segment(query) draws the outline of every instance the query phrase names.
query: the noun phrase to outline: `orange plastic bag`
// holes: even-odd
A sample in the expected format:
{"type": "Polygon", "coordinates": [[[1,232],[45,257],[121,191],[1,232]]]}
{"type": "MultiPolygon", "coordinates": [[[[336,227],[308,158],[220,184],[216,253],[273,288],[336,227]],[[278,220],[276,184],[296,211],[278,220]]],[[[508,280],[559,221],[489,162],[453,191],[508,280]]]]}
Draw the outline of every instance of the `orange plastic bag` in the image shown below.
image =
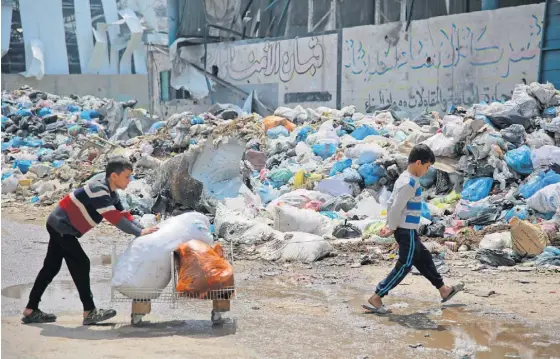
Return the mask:
{"type": "Polygon", "coordinates": [[[221,291],[212,293],[212,299],[228,299],[233,292],[234,282],[233,269],[229,262],[223,256],[223,250],[220,244],[216,244],[213,249],[210,245],[195,239],[181,245],[176,252],[179,254],[179,271],[176,291],[180,293],[184,293],[190,297],[197,298],[204,298],[208,297],[210,291],[221,291]]]}
{"type": "Polygon", "coordinates": [[[282,126],[286,128],[289,132],[292,132],[296,127],[296,125],[288,120],[282,117],[272,115],[264,118],[263,120],[265,131],[266,132],[270,129],[280,126],[282,126]]]}

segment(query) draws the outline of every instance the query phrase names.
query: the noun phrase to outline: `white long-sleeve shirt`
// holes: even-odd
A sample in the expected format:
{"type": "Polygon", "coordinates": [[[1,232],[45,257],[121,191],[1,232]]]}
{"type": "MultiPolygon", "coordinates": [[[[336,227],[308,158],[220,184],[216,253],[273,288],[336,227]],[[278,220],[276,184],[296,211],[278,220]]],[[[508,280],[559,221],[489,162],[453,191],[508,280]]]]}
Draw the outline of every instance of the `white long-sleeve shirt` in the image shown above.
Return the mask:
{"type": "Polygon", "coordinates": [[[390,229],[394,231],[398,228],[410,229],[417,230],[419,227],[422,208],[422,191],[418,177],[414,176],[407,170],[400,175],[396,182],[391,196],[388,202],[387,217],[387,224],[390,229]]]}

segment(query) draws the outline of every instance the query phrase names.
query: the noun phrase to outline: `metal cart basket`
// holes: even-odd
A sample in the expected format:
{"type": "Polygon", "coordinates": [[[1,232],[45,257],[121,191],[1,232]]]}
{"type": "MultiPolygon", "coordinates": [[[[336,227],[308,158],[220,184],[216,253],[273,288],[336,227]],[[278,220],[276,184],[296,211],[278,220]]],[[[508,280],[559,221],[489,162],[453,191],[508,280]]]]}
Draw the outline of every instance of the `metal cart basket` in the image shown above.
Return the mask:
{"type": "MultiPolygon", "coordinates": [[[[151,312],[151,303],[169,303],[173,308],[177,308],[178,304],[190,301],[212,301],[211,321],[215,325],[223,324],[226,321],[222,317],[222,313],[230,311],[230,302],[234,299],[236,292],[235,287],[229,287],[218,290],[213,290],[203,293],[191,293],[177,292],[176,289],[178,279],[179,263],[179,255],[175,252],[170,252],[169,266],[171,273],[171,280],[168,286],[162,290],[154,288],[144,288],[126,291],[128,296],[121,293],[111,285],[111,302],[131,302],[131,325],[138,325],[142,323],[142,318],[151,312]]],[[[117,243],[113,242],[111,261],[112,271],[114,277],[115,265],[118,257],[117,252],[118,252],[117,243]]],[[[229,250],[224,249],[224,255],[230,262],[233,266],[234,259],[233,252],[233,246],[230,246],[229,250]]]]}

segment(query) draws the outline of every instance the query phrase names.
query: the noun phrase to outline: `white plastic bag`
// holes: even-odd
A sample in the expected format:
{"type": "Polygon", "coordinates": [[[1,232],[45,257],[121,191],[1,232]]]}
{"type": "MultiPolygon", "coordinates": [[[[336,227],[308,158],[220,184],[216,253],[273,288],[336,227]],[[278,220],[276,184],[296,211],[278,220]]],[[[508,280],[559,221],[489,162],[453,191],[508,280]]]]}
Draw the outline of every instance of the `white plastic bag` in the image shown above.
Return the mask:
{"type": "Polygon", "coordinates": [[[550,145],[546,145],[532,151],[531,152],[531,160],[534,168],[547,167],[555,163],[560,165],[560,148],[555,146],[550,145]]]}
{"type": "Polygon", "coordinates": [[[337,197],[345,195],[352,195],[354,187],[353,187],[352,183],[346,182],[343,175],[337,175],[337,176],[329,178],[324,179],[319,182],[315,188],[317,191],[333,196],[337,197]]]}
{"type": "Polygon", "coordinates": [[[1,193],[3,194],[12,193],[16,191],[18,186],[19,180],[12,174],[11,176],[2,181],[1,186],[1,193]]]}
{"type": "Polygon", "coordinates": [[[537,211],[541,213],[553,213],[557,211],[560,206],[560,183],[557,183],[546,186],[537,192],[527,200],[527,205],[537,211]]]}
{"type": "Polygon", "coordinates": [[[287,261],[300,261],[304,263],[310,263],[325,257],[334,250],[331,244],[320,236],[308,233],[295,232],[293,233],[287,233],[285,237],[291,236],[283,250],[281,259],[287,261]]]}
{"type": "Polygon", "coordinates": [[[183,243],[193,240],[199,240],[211,245],[213,240],[210,230],[210,223],[206,216],[197,212],[190,212],[168,219],[161,223],[159,231],[151,234],[134,239],[116,261],[112,284],[115,288],[124,295],[132,299],[154,299],[158,298],[162,290],[168,285],[171,278],[170,254],[183,243]]]}
{"type": "Polygon", "coordinates": [[[353,147],[346,149],[345,154],[346,157],[352,159],[356,159],[356,163],[359,164],[372,163],[377,159],[381,157],[386,153],[384,149],[375,144],[365,143],[363,144],[359,144],[353,147]]]}
{"type": "Polygon", "coordinates": [[[274,229],[283,232],[301,232],[310,233],[322,236],[323,235],[328,235],[332,233],[332,223],[328,218],[310,209],[301,209],[294,207],[285,205],[274,208],[274,229]]]}
{"type": "Polygon", "coordinates": [[[270,214],[274,213],[274,208],[280,204],[284,204],[292,206],[297,208],[301,208],[307,203],[311,201],[317,201],[326,202],[334,197],[333,196],[317,191],[312,191],[303,189],[299,189],[282,195],[276,199],[270,202],[266,209],[270,214]]]}
{"type": "Polygon", "coordinates": [[[546,145],[554,146],[554,141],[546,132],[542,130],[539,130],[534,132],[526,135],[526,144],[533,149],[538,149],[546,145]]]}
{"type": "Polygon", "coordinates": [[[454,157],[454,149],[456,142],[452,137],[446,137],[443,133],[439,133],[422,142],[422,143],[426,145],[433,151],[435,156],[450,157],[454,157]]]}
{"type": "Polygon", "coordinates": [[[510,232],[502,232],[500,233],[494,233],[486,235],[482,239],[479,244],[479,248],[484,249],[502,250],[507,248],[512,249],[512,237],[510,232]]]}

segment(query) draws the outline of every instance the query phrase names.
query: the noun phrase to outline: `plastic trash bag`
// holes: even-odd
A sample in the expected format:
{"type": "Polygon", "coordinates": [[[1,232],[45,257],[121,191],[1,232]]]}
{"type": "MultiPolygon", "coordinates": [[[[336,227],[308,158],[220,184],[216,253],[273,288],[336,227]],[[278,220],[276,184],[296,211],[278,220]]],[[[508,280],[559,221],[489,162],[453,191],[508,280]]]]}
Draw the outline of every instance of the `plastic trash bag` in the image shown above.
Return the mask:
{"type": "Polygon", "coordinates": [[[283,137],[288,137],[289,135],[289,130],[282,126],[278,126],[268,130],[266,133],[268,138],[276,139],[282,136],[283,137]]]}
{"type": "Polygon", "coordinates": [[[527,206],[523,205],[521,206],[516,206],[512,208],[507,211],[504,217],[504,222],[508,222],[513,218],[515,217],[522,220],[526,220],[530,216],[529,211],[527,206]]]}
{"type": "Polygon", "coordinates": [[[259,250],[263,259],[268,260],[282,260],[288,262],[298,261],[296,262],[311,263],[321,259],[329,255],[334,249],[330,243],[321,237],[310,233],[296,232],[285,233],[285,239],[282,241],[275,240],[268,243],[259,250]]]}
{"type": "Polygon", "coordinates": [[[525,145],[519,148],[507,152],[504,157],[504,159],[508,166],[516,172],[520,174],[527,175],[533,173],[533,166],[531,158],[531,149],[525,145]]]}
{"type": "Polygon", "coordinates": [[[275,207],[273,216],[274,220],[274,229],[283,232],[302,232],[315,234],[320,236],[332,233],[332,225],[329,219],[314,211],[309,209],[301,209],[294,207],[286,205],[275,207]]]}
{"type": "Polygon", "coordinates": [[[533,149],[538,149],[546,145],[554,146],[554,139],[548,135],[545,131],[541,130],[534,131],[534,132],[526,135],[526,141],[527,145],[533,149]]]}
{"type": "Polygon", "coordinates": [[[269,173],[268,177],[270,180],[273,187],[277,189],[288,183],[290,179],[294,176],[293,172],[286,168],[282,168],[276,170],[269,173]]]}
{"type": "Polygon", "coordinates": [[[524,184],[519,187],[519,193],[525,198],[529,198],[537,192],[546,186],[560,182],[560,175],[552,170],[547,172],[538,172],[536,176],[531,178],[528,182],[524,184]]]}
{"type": "Polygon", "coordinates": [[[450,137],[446,137],[443,133],[438,133],[433,136],[422,142],[422,143],[426,145],[433,151],[435,156],[448,157],[455,157],[455,146],[457,142],[454,138],[450,137]]]}
{"type": "Polygon", "coordinates": [[[151,126],[149,130],[148,129],[148,134],[154,134],[160,129],[166,126],[166,121],[158,121],[151,125],[151,126]]]}
{"type": "Polygon", "coordinates": [[[362,234],[361,230],[357,227],[345,221],[345,223],[343,224],[337,225],[334,229],[332,233],[333,236],[340,239],[357,238],[361,238],[362,234]]]}
{"type": "Polygon", "coordinates": [[[425,188],[429,188],[436,182],[437,176],[437,169],[430,167],[425,175],[419,179],[421,186],[425,188]]]}
{"type": "Polygon", "coordinates": [[[148,235],[139,237],[132,241],[124,252],[117,259],[111,284],[124,295],[132,299],[157,299],[162,291],[170,282],[171,276],[169,257],[170,253],[174,251],[183,243],[193,240],[199,240],[210,245],[214,242],[210,230],[210,224],[208,219],[205,215],[195,212],[189,212],[166,220],[160,223],[158,231],[148,235]]]}
{"type": "Polygon", "coordinates": [[[15,160],[13,164],[13,168],[17,168],[22,172],[20,173],[26,174],[31,166],[32,165],[32,161],[28,160],[15,160]]]}
{"type": "Polygon", "coordinates": [[[560,183],[556,183],[547,186],[541,189],[528,199],[527,200],[527,205],[536,211],[542,213],[553,213],[557,211],[560,206],[560,183]]]}
{"type": "Polygon", "coordinates": [[[335,197],[322,204],[319,209],[321,211],[342,211],[347,212],[353,209],[356,205],[356,201],[354,197],[350,195],[344,195],[339,197],[335,197]]]}
{"type": "Polygon", "coordinates": [[[438,223],[431,224],[429,225],[425,225],[420,227],[420,234],[431,238],[443,238],[444,236],[446,225],[440,222],[438,223]]]}
{"type": "Polygon", "coordinates": [[[41,117],[43,117],[52,113],[51,109],[47,107],[44,107],[39,110],[38,115],[41,117]]]}
{"type": "Polygon", "coordinates": [[[1,185],[1,193],[4,194],[12,193],[16,191],[17,190],[19,183],[19,179],[14,176],[10,176],[2,180],[1,185]]]}
{"type": "Polygon", "coordinates": [[[356,169],[351,168],[347,168],[343,170],[343,175],[344,181],[345,181],[349,183],[358,183],[362,181],[362,177],[356,169]]]}
{"type": "Polygon", "coordinates": [[[522,145],[525,141],[527,135],[523,126],[518,124],[514,124],[507,128],[501,130],[500,133],[504,139],[517,147],[522,145]]]}
{"type": "Polygon", "coordinates": [[[316,186],[315,189],[318,191],[328,194],[332,196],[337,196],[350,195],[354,193],[354,185],[344,181],[343,176],[336,176],[321,180],[316,186]]]}
{"type": "Polygon", "coordinates": [[[475,255],[475,259],[479,260],[481,263],[486,264],[493,267],[504,266],[515,266],[515,261],[510,254],[506,252],[501,250],[485,249],[479,249],[475,255]]]}
{"type": "Polygon", "coordinates": [[[285,127],[289,132],[292,132],[296,127],[297,126],[288,120],[282,117],[272,115],[264,118],[263,121],[264,127],[266,132],[271,129],[276,127],[281,126],[285,127]]]}
{"type": "Polygon", "coordinates": [[[493,182],[493,178],[489,177],[482,177],[480,178],[473,178],[469,179],[464,183],[463,190],[461,194],[462,199],[469,201],[478,201],[482,199],[487,197],[492,187],[493,182]]]}
{"type": "Polygon", "coordinates": [[[560,266],[560,248],[553,247],[549,246],[547,246],[541,254],[537,256],[536,261],[537,266],[543,266],[547,265],[560,266]]]}
{"type": "Polygon", "coordinates": [[[358,172],[362,177],[366,186],[374,184],[378,182],[380,178],[386,176],[387,174],[384,168],[378,165],[372,163],[368,163],[359,167],[358,172]]]}
{"type": "Polygon", "coordinates": [[[324,160],[330,157],[335,154],[337,147],[337,145],[332,143],[328,143],[324,144],[316,144],[312,145],[312,149],[314,154],[321,157],[324,160]]]}
{"type": "Polygon", "coordinates": [[[191,119],[191,125],[197,125],[204,124],[205,122],[204,118],[203,118],[199,116],[196,116],[191,119]]]}
{"type": "Polygon", "coordinates": [[[336,175],[338,173],[342,172],[346,169],[352,166],[352,160],[350,159],[345,159],[347,160],[342,160],[335,163],[331,169],[329,175],[332,176],[336,175]]]}
{"type": "Polygon", "coordinates": [[[345,155],[347,158],[356,159],[356,164],[361,165],[373,162],[385,154],[385,150],[378,145],[370,143],[363,143],[357,145],[349,148],[345,151],[345,155]]]}
{"type": "Polygon", "coordinates": [[[479,248],[484,249],[498,250],[502,250],[507,248],[510,249],[512,248],[512,238],[510,232],[499,232],[497,233],[493,233],[485,235],[479,244],[479,248]]]}
{"type": "MultiPolygon", "coordinates": [[[[221,291],[216,293],[222,295],[218,299],[228,299],[233,293],[234,282],[233,269],[231,265],[224,257],[224,250],[218,242],[213,248],[209,244],[197,240],[193,240],[180,245],[176,252],[179,256],[179,270],[176,291],[180,293],[185,293],[192,298],[203,298],[207,297],[210,291],[221,291]],[[230,288],[231,292],[223,290],[230,288]]],[[[217,299],[215,294],[210,297],[217,299]]]]}
{"type": "Polygon", "coordinates": [[[311,127],[307,126],[301,128],[298,133],[296,137],[296,142],[298,143],[306,140],[308,136],[311,132],[312,131],[311,127]]]}
{"type": "Polygon", "coordinates": [[[545,145],[531,152],[531,161],[534,168],[548,167],[554,164],[560,164],[560,148],[555,146],[549,145],[545,145]]]}
{"type": "Polygon", "coordinates": [[[371,135],[379,135],[379,132],[374,128],[366,125],[362,125],[352,132],[350,135],[357,140],[362,140],[371,135]]]}

